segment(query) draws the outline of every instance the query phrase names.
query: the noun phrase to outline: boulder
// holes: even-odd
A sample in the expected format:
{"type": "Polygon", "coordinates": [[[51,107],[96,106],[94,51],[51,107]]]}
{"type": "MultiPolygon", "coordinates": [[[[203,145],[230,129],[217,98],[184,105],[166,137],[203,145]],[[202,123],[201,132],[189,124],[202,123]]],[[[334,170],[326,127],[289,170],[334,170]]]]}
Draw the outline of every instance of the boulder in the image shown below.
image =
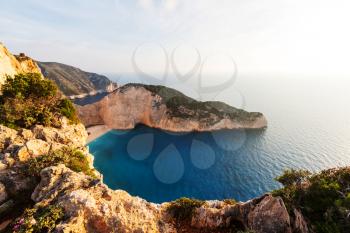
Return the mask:
{"type": "Polygon", "coordinates": [[[50,148],[50,144],[42,140],[38,139],[34,139],[26,142],[25,144],[27,151],[31,156],[31,157],[35,157],[46,154],[49,152],[50,148]]]}
{"type": "Polygon", "coordinates": [[[266,195],[255,207],[247,216],[248,228],[252,230],[257,233],[291,233],[292,231],[291,229],[290,218],[287,210],[282,199],[279,197],[274,197],[270,195],[266,195]]]}
{"type": "Polygon", "coordinates": [[[30,160],[30,154],[26,146],[23,146],[19,148],[18,149],[15,154],[15,157],[18,161],[23,162],[28,160],[29,158],[30,160]]]}
{"type": "Polygon", "coordinates": [[[19,132],[20,136],[24,139],[27,140],[34,139],[34,135],[32,131],[27,129],[21,129],[19,132]]]}
{"type": "Polygon", "coordinates": [[[5,148],[8,144],[9,140],[13,140],[16,136],[17,135],[17,131],[9,128],[2,125],[0,125],[0,152],[5,149],[5,148]]]}

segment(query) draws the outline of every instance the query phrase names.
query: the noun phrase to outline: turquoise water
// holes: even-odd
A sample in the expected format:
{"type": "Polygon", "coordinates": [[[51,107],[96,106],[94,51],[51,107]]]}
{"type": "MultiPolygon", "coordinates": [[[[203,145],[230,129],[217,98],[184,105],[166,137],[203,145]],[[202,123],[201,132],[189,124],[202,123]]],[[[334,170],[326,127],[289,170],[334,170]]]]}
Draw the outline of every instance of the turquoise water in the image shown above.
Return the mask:
{"type": "MultiPolygon", "coordinates": [[[[94,165],[104,176],[105,184],[114,189],[124,189],[130,193],[158,203],[172,200],[184,196],[202,199],[216,199],[233,198],[242,201],[255,197],[279,187],[278,183],[273,180],[285,168],[305,168],[314,171],[339,166],[350,165],[350,111],[348,106],[350,98],[347,79],[310,79],[276,78],[268,77],[257,79],[240,79],[235,86],[244,96],[247,110],[264,112],[270,124],[266,130],[250,131],[223,131],[208,133],[175,134],[140,126],[130,131],[112,131],[97,139],[89,144],[90,150],[95,157],[94,165]]],[[[239,106],[236,95],[230,90],[216,98],[232,105],[239,106]]],[[[185,87],[184,93],[191,94],[185,87]]]]}

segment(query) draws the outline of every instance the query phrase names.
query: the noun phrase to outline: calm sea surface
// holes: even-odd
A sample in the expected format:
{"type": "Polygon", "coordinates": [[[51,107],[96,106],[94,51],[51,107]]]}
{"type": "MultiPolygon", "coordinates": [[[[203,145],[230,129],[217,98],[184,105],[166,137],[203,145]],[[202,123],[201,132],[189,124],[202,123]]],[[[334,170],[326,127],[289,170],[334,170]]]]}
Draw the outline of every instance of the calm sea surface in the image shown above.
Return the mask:
{"type": "MultiPolygon", "coordinates": [[[[112,189],[122,189],[150,201],[158,203],[172,200],[184,196],[202,199],[219,199],[232,198],[242,201],[255,197],[279,187],[274,178],[287,168],[302,168],[314,171],[327,168],[350,165],[350,82],[345,78],[316,78],[270,77],[258,78],[240,77],[232,88],[225,90],[217,95],[207,96],[203,98],[220,100],[237,107],[242,107],[247,110],[263,112],[268,119],[269,125],[266,130],[248,131],[224,131],[205,133],[176,134],[141,126],[129,131],[111,131],[89,144],[90,151],[95,156],[94,165],[104,176],[104,182],[112,189]]],[[[199,98],[189,88],[173,85],[178,89],[193,97],[199,98]]]]}

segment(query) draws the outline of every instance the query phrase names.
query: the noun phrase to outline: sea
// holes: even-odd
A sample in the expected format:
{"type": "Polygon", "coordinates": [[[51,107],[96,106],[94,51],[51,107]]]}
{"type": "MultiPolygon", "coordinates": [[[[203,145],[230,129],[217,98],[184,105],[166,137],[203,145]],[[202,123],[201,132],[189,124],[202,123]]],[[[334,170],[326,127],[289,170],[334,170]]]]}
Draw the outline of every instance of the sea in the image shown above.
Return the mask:
{"type": "Polygon", "coordinates": [[[125,131],[113,130],[96,139],[88,144],[90,152],[94,155],[94,166],[103,176],[104,181],[111,189],[121,189],[152,202],[160,203],[186,197],[208,200],[234,199],[238,201],[246,201],[281,187],[275,178],[286,169],[307,169],[314,172],[324,169],[350,165],[350,79],[346,77],[317,77],[273,75],[240,75],[230,87],[213,88],[211,93],[197,89],[192,89],[186,84],[169,83],[168,86],[173,87],[196,99],[222,101],[245,110],[262,112],[268,120],[268,128],[259,130],[224,130],[212,132],[172,133],[139,125],[134,129],[125,131]]]}

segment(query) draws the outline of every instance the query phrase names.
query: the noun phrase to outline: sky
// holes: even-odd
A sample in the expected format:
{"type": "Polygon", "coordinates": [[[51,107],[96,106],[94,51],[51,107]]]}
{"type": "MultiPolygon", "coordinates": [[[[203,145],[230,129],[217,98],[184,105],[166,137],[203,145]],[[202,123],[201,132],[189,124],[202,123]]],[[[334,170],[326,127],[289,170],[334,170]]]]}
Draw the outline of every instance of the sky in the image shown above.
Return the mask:
{"type": "Polygon", "coordinates": [[[14,53],[24,52],[35,59],[42,61],[55,61],[76,66],[88,71],[103,73],[131,73],[135,72],[154,73],[163,73],[169,70],[183,74],[194,72],[215,73],[231,72],[236,68],[241,73],[267,74],[271,73],[313,75],[335,75],[350,76],[349,56],[350,52],[350,0],[232,0],[68,0],[0,0],[0,40],[14,53]]]}

